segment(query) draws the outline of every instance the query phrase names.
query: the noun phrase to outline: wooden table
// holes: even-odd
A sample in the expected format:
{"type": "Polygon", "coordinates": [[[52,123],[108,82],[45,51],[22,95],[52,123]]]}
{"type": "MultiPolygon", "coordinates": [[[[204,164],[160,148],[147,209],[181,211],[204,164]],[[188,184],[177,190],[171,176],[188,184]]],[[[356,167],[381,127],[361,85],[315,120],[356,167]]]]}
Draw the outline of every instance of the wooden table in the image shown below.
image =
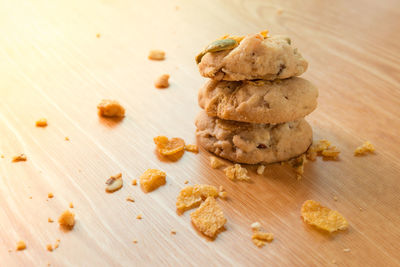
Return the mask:
{"type": "Polygon", "coordinates": [[[0,5],[0,154],[5,155],[0,160],[0,257],[2,266],[98,266],[166,265],[318,266],[399,266],[400,212],[400,66],[400,2],[396,0],[338,1],[132,1],[128,0],[4,1],[0,5]],[[159,135],[182,137],[189,143],[195,143],[194,119],[198,111],[197,90],[206,81],[198,73],[194,57],[208,42],[226,33],[239,34],[258,32],[268,28],[272,34],[288,34],[309,63],[309,69],[303,76],[316,84],[320,91],[319,108],[307,118],[314,128],[314,139],[327,138],[341,150],[340,161],[318,161],[306,165],[304,178],[298,181],[290,168],[276,164],[268,166],[263,176],[255,174],[254,167],[249,167],[253,183],[234,183],[226,178],[222,170],[210,169],[209,154],[202,149],[199,154],[186,153],[177,163],[161,162],[154,152],[153,137],[159,135]],[[230,197],[227,201],[219,200],[228,220],[225,231],[211,243],[192,228],[188,211],[182,217],[175,213],[175,200],[186,179],[190,184],[203,183],[224,186],[230,197]],[[328,236],[304,224],[300,217],[300,207],[306,199],[313,199],[341,212],[351,223],[348,231],[328,236]],[[147,195],[130,183],[148,168],[158,168],[167,172],[167,185],[147,195]],[[96,106],[102,98],[117,99],[127,108],[127,116],[120,123],[97,117],[96,106]],[[275,240],[261,249],[252,244],[250,224],[258,220],[266,230],[275,234],[275,240]],[[60,231],[57,223],[48,223],[48,216],[55,220],[73,201],[77,222],[71,232],[60,231]],[[106,178],[119,172],[123,173],[124,187],[113,195],[104,192],[106,178]],[[376,147],[376,155],[353,157],[354,148],[369,139],[376,147]],[[162,73],[171,74],[171,87],[164,90],[155,89],[152,82],[162,73]],[[166,61],[155,62],[147,59],[148,51],[156,47],[167,52],[166,61]],[[11,163],[11,158],[18,153],[26,153],[28,162],[11,163]],[[50,122],[47,128],[36,128],[33,123],[43,116],[50,122]],[[46,251],[45,245],[60,238],[60,247],[52,252],[46,251]],[[18,239],[27,242],[27,250],[14,251],[18,239]],[[125,201],[128,195],[135,197],[135,203],[125,201]],[[55,198],[46,199],[50,191],[55,198]],[[176,235],[169,234],[172,229],[177,231],[176,235]],[[135,219],[141,213],[143,220],[135,219]]]}

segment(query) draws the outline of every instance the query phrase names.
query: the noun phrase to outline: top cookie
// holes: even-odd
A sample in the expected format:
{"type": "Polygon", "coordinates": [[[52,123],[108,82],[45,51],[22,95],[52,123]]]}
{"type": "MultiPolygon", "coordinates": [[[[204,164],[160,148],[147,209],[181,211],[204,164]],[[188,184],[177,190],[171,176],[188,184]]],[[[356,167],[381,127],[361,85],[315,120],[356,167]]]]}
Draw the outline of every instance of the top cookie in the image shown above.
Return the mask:
{"type": "Polygon", "coordinates": [[[291,40],[287,37],[281,36],[265,37],[261,34],[254,34],[245,37],[238,45],[231,49],[215,52],[207,52],[200,60],[198,67],[201,75],[205,77],[221,80],[235,81],[259,79],[267,80],[282,79],[300,75],[306,71],[308,63],[291,43],[291,40]]]}

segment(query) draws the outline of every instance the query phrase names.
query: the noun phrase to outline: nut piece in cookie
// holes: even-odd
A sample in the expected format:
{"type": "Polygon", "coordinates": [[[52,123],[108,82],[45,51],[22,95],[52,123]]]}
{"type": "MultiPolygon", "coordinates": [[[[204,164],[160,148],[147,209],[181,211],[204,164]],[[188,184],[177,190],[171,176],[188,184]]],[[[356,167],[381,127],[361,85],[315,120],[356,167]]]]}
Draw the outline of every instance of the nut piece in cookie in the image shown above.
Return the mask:
{"type": "Polygon", "coordinates": [[[150,192],[165,184],[166,184],[166,173],[162,171],[155,169],[147,169],[140,177],[140,183],[142,190],[146,193],[150,192]]]}
{"type": "Polygon", "coordinates": [[[120,117],[120,118],[125,116],[125,109],[118,101],[114,100],[109,100],[103,99],[98,105],[97,107],[99,116],[106,117],[120,117]]]}
{"type": "Polygon", "coordinates": [[[301,215],[306,223],[314,226],[318,228],[329,232],[330,233],[340,230],[344,230],[348,228],[348,223],[346,219],[337,211],[335,211],[323,206],[319,203],[313,200],[308,200],[303,203],[301,210],[301,215]]]}
{"type": "Polygon", "coordinates": [[[214,197],[208,197],[200,206],[198,209],[190,214],[193,225],[201,232],[205,235],[214,238],[222,228],[225,224],[227,220],[224,216],[223,211],[217,203],[214,197]]]}
{"type": "Polygon", "coordinates": [[[204,184],[198,185],[197,184],[193,186],[187,186],[182,189],[177,197],[176,206],[178,212],[181,213],[185,212],[185,211],[199,206],[202,201],[209,197],[218,197],[218,191],[216,187],[209,185],[204,184]]]}

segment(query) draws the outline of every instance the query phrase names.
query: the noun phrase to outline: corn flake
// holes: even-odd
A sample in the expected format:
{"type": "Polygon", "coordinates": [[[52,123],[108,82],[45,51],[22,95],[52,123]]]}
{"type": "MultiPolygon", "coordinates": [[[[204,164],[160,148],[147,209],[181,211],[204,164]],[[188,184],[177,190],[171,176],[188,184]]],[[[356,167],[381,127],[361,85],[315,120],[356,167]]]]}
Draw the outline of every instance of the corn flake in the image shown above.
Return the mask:
{"type": "Polygon", "coordinates": [[[198,153],[199,151],[198,146],[193,144],[187,144],[189,145],[185,145],[184,149],[187,151],[195,153],[198,153]]]}
{"type": "Polygon", "coordinates": [[[253,243],[258,247],[262,247],[268,242],[269,242],[273,241],[274,237],[275,236],[271,233],[257,231],[253,233],[252,238],[253,243]]]}
{"type": "Polygon", "coordinates": [[[222,166],[225,166],[226,165],[223,161],[218,158],[214,156],[210,156],[210,164],[212,168],[216,169],[222,166]]]}
{"type": "Polygon", "coordinates": [[[167,137],[163,136],[158,136],[154,138],[154,143],[156,144],[158,152],[162,155],[166,156],[170,156],[178,153],[179,152],[183,151],[185,147],[185,143],[183,139],[179,138],[174,138],[168,139],[167,137]]]}
{"type": "Polygon", "coordinates": [[[140,177],[140,183],[143,191],[146,193],[150,192],[156,189],[162,185],[166,184],[166,173],[162,171],[155,169],[147,169],[140,177]]]}
{"type": "Polygon", "coordinates": [[[338,230],[344,230],[348,228],[348,223],[346,219],[337,211],[335,211],[323,206],[319,203],[313,200],[308,200],[303,203],[301,210],[301,215],[304,221],[309,224],[315,226],[320,229],[327,231],[331,233],[338,230]]]}
{"type": "Polygon", "coordinates": [[[125,115],[125,108],[117,101],[113,100],[109,100],[103,99],[97,106],[99,115],[105,117],[124,117],[125,115]]]}
{"type": "Polygon", "coordinates": [[[215,237],[220,229],[224,226],[227,220],[224,216],[223,211],[217,203],[214,197],[208,197],[200,206],[198,209],[190,214],[193,225],[201,232],[205,235],[211,237],[215,237]]]}
{"type": "Polygon", "coordinates": [[[366,141],[360,146],[355,149],[354,154],[356,156],[363,155],[369,152],[370,153],[374,153],[375,149],[373,145],[373,144],[368,141],[366,141]]]}
{"type": "Polygon", "coordinates": [[[198,207],[203,200],[209,197],[216,197],[218,196],[218,192],[216,187],[209,185],[202,184],[202,185],[187,186],[182,189],[179,194],[177,198],[176,207],[178,211],[178,212],[182,213],[186,211],[195,207],[198,207]]]}
{"type": "Polygon", "coordinates": [[[235,164],[233,165],[228,167],[224,169],[225,174],[230,180],[235,181],[235,180],[242,181],[250,181],[250,177],[247,174],[247,170],[246,168],[242,168],[240,164],[235,164]]]}

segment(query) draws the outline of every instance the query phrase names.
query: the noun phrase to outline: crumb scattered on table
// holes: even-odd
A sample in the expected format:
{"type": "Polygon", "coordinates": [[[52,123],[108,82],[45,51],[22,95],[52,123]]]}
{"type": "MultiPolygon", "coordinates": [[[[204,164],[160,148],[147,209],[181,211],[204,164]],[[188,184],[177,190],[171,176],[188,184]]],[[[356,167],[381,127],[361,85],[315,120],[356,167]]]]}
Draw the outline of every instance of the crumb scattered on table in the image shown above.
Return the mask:
{"type": "Polygon", "coordinates": [[[74,206],[72,202],[70,202],[69,205],[70,208],[74,208],[74,206]]]}
{"type": "Polygon", "coordinates": [[[126,201],[131,202],[135,202],[134,198],[130,196],[129,195],[126,199],[126,201]]]}
{"type": "Polygon", "coordinates": [[[165,136],[158,136],[154,138],[153,139],[153,140],[159,153],[164,156],[171,156],[176,154],[184,150],[185,144],[184,140],[180,138],[173,138],[169,139],[165,136]]]}
{"type": "Polygon", "coordinates": [[[65,141],[70,141],[69,137],[67,135],[65,138],[65,141]]]}
{"type": "Polygon", "coordinates": [[[47,244],[46,247],[47,250],[51,252],[53,251],[53,246],[51,244],[47,244]]]}
{"type": "Polygon", "coordinates": [[[139,242],[136,240],[131,241],[135,244],[137,244],[139,242]]]}
{"type": "Polygon", "coordinates": [[[15,156],[12,158],[12,162],[16,162],[27,161],[27,158],[25,154],[22,154],[15,156]]]}
{"type": "Polygon", "coordinates": [[[307,159],[305,154],[303,154],[301,155],[288,161],[288,164],[293,168],[297,175],[297,179],[299,180],[301,179],[303,174],[304,174],[304,167],[306,162],[307,164],[307,159]]]}
{"type": "Polygon", "coordinates": [[[148,59],[153,60],[164,60],[165,58],[165,52],[161,50],[152,50],[149,52],[148,59]]]}
{"type": "Polygon", "coordinates": [[[65,210],[60,216],[58,220],[59,224],[68,228],[73,228],[75,224],[75,214],[68,210],[65,210]]]}
{"type": "Polygon", "coordinates": [[[264,165],[259,165],[257,169],[257,174],[262,175],[264,173],[265,167],[264,165]]]}
{"type": "Polygon", "coordinates": [[[53,223],[55,221],[53,219],[49,217],[48,220],[49,223],[53,223]]]}
{"type": "Polygon", "coordinates": [[[224,169],[225,174],[230,180],[235,181],[250,181],[250,177],[247,174],[247,169],[240,166],[242,165],[238,164],[235,164],[233,165],[228,167],[224,169]]]}
{"type": "Polygon", "coordinates": [[[258,247],[262,247],[268,242],[269,242],[273,241],[274,237],[275,236],[271,233],[257,231],[253,233],[252,238],[253,243],[258,247]]]}
{"type": "Polygon", "coordinates": [[[125,115],[125,109],[119,102],[115,100],[110,100],[104,99],[98,104],[97,109],[98,107],[98,114],[103,117],[124,117],[125,115]]]}
{"type": "Polygon", "coordinates": [[[132,185],[136,186],[137,184],[137,179],[133,179],[132,181],[132,185]]]}
{"type": "Polygon", "coordinates": [[[341,151],[336,148],[336,146],[331,146],[331,142],[325,139],[322,139],[317,142],[312,144],[306,153],[308,159],[313,160],[315,160],[318,155],[320,155],[324,157],[324,159],[331,159],[335,160],[339,156],[340,152],[341,151]]]}
{"type": "Polygon", "coordinates": [[[99,34],[98,32],[96,35],[96,38],[100,38],[101,36],[100,32],[99,34]]]}
{"type": "Polygon", "coordinates": [[[17,242],[16,249],[17,251],[21,251],[26,249],[26,243],[22,240],[21,240],[17,242]]]}
{"type": "Polygon", "coordinates": [[[39,118],[41,119],[37,120],[35,124],[36,124],[36,127],[46,127],[48,125],[47,120],[48,119],[43,118],[39,118]]]}
{"type": "Polygon", "coordinates": [[[166,173],[162,171],[155,169],[147,169],[140,177],[140,183],[142,190],[146,193],[150,192],[156,189],[161,186],[166,184],[166,173]]]}
{"type": "Polygon", "coordinates": [[[53,198],[54,197],[53,193],[49,192],[48,194],[48,198],[53,198]]]}
{"type": "Polygon", "coordinates": [[[221,199],[227,199],[228,194],[227,193],[226,191],[221,191],[223,192],[219,192],[218,195],[221,199]]]}
{"type": "Polygon", "coordinates": [[[173,235],[176,235],[176,230],[171,230],[171,232],[169,232],[173,235]]]}
{"type": "Polygon", "coordinates": [[[112,193],[116,191],[117,191],[122,188],[123,185],[122,174],[120,173],[114,176],[111,176],[106,182],[106,189],[105,189],[107,193],[112,193]]]}
{"type": "Polygon", "coordinates": [[[352,251],[348,248],[343,249],[344,252],[348,252],[352,251]]]}
{"type": "Polygon", "coordinates": [[[185,145],[185,150],[190,152],[197,153],[199,152],[199,149],[197,145],[191,144],[187,144],[189,145],[185,145]]]}
{"type": "Polygon", "coordinates": [[[136,219],[141,220],[142,219],[142,215],[140,214],[136,216],[136,219]]]}
{"type": "Polygon", "coordinates": [[[210,156],[210,164],[212,168],[216,169],[223,166],[226,166],[225,162],[224,162],[218,158],[214,156],[210,156]]]}
{"type": "Polygon", "coordinates": [[[355,149],[354,154],[356,156],[364,155],[368,153],[373,153],[375,152],[375,148],[374,148],[373,144],[368,141],[365,141],[363,144],[355,149]]]}
{"type": "Polygon", "coordinates": [[[155,87],[161,89],[170,87],[169,86],[169,81],[170,75],[166,74],[162,74],[164,75],[159,76],[155,81],[154,83],[155,87]]]}
{"type": "Polygon", "coordinates": [[[261,228],[261,224],[259,222],[255,222],[251,224],[251,227],[253,231],[259,231],[261,228]]]}

